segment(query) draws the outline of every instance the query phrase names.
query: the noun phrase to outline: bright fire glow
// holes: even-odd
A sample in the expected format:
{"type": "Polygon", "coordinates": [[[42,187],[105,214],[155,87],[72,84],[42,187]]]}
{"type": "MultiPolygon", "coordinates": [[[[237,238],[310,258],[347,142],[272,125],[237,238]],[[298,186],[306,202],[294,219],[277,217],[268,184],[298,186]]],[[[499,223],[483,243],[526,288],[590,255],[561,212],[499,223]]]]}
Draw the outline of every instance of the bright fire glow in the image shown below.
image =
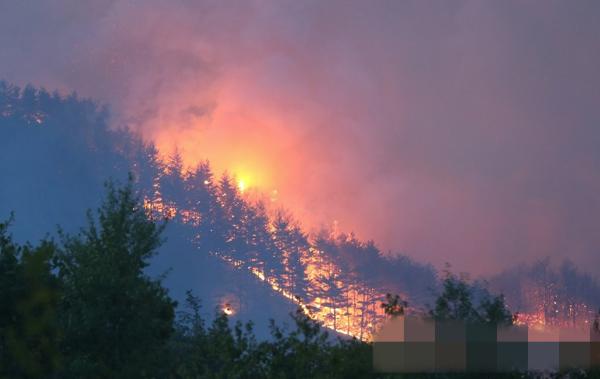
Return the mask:
{"type": "Polygon", "coordinates": [[[239,179],[237,185],[238,183],[238,188],[241,193],[244,193],[247,187],[246,181],[243,179],[239,179]]]}
{"type": "MultiPolygon", "coordinates": [[[[385,318],[383,311],[379,306],[383,298],[383,292],[360,281],[345,282],[336,264],[323,252],[311,247],[304,253],[302,260],[306,267],[306,278],[309,283],[309,289],[324,294],[305,301],[286,290],[290,284],[283,279],[270,276],[265,273],[259,261],[246,262],[219,253],[215,255],[237,269],[246,269],[258,279],[268,285],[274,291],[300,307],[306,315],[320,322],[326,327],[347,335],[356,337],[362,340],[370,340],[373,333],[385,318]],[[327,291],[332,286],[339,289],[337,299],[327,295],[327,291]],[[319,281],[320,278],[330,278],[329,285],[319,281]]],[[[532,285],[526,287],[526,301],[534,307],[527,312],[520,312],[514,315],[516,324],[525,324],[535,328],[543,328],[547,326],[570,326],[590,324],[595,316],[594,310],[586,304],[572,300],[560,301],[553,284],[541,287],[532,285]]],[[[144,208],[151,214],[157,214],[162,217],[173,218],[179,216],[183,223],[194,226],[198,224],[202,216],[196,212],[185,209],[177,209],[174,204],[162,197],[159,182],[155,181],[153,194],[149,197],[144,198],[144,208]]],[[[242,192],[249,190],[247,175],[237,180],[238,189],[242,192]]],[[[235,310],[228,301],[220,307],[224,314],[231,315],[235,314],[235,310]]],[[[277,196],[277,191],[273,191],[272,198],[277,196]]],[[[334,222],[334,230],[338,223],[334,222]]]]}
{"type": "MultiPolygon", "coordinates": [[[[260,266],[262,262],[246,262],[234,259],[225,255],[215,254],[215,255],[237,269],[246,269],[258,279],[268,285],[271,289],[301,308],[307,316],[319,321],[326,327],[332,329],[341,334],[352,336],[364,340],[370,340],[375,328],[385,317],[378,304],[383,295],[376,290],[362,283],[344,283],[339,277],[335,282],[342,290],[342,297],[348,300],[346,305],[339,304],[332,298],[315,297],[307,303],[283,288],[287,283],[282,283],[276,278],[267,276],[260,266]]],[[[312,289],[327,289],[318,279],[325,276],[329,276],[334,272],[338,272],[339,268],[320,251],[310,247],[303,258],[306,265],[306,275],[312,289]]],[[[144,208],[151,214],[155,213],[164,217],[175,218],[178,214],[183,223],[196,225],[201,216],[194,212],[184,209],[176,209],[171,203],[163,201],[159,186],[155,185],[154,199],[144,198],[144,208]]],[[[221,306],[221,310],[228,315],[236,314],[230,303],[226,303],[221,306]]],[[[244,189],[247,189],[247,182],[244,182],[244,189]]]]}
{"type": "Polygon", "coordinates": [[[233,315],[235,313],[233,308],[232,308],[230,304],[225,304],[222,309],[223,313],[224,313],[229,316],[233,315]]]}

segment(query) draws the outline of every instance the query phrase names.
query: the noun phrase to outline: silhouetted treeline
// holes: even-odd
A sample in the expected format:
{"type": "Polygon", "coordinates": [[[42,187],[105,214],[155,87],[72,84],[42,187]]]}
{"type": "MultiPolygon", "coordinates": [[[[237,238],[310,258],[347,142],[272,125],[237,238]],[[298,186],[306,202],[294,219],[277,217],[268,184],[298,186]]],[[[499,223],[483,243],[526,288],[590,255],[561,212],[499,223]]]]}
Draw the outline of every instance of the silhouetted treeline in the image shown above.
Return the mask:
{"type": "MultiPolygon", "coordinates": [[[[81,209],[96,207],[101,197],[102,183],[109,177],[124,180],[131,171],[134,175],[136,188],[156,217],[171,217],[180,237],[193,242],[201,254],[211,254],[239,267],[262,275],[280,290],[292,295],[313,309],[317,301],[330,312],[320,317],[328,320],[328,325],[347,332],[351,329],[360,336],[370,332],[366,326],[383,318],[377,307],[385,293],[398,293],[408,300],[411,308],[423,308],[434,301],[432,294],[439,292],[440,280],[432,266],[418,263],[405,256],[381,252],[373,241],[360,241],[352,234],[335,234],[326,230],[308,232],[287,211],[270,209],[270,204],[251,201],[241,194],[233,177],[226,175],[216,177],[207,161],[192,168],[184,167],[181,157],[176,153],[166,159],[160,157],[155,147],[127,129],[109,128],[110,116],[107,108],[73,94],[66,97],[29,86],[22,89],[0,81],[0,171],[4,174],[0,192],[0,216],[17,209],[17,217],[36,215],[25,222],[14,223],[13,231],[18,240],[38,240],[58,225],[70,233],[85,221],[81,209]]],[[[544,303],[548,317],[574,318],[588,307],[594,312],[600,293],[600,286],[591,278],[567,263],[554,272],[543,262],[535,266],[506,273],[491,280],[491,289],[505,293],[512,311],[528,311],[532,304],[544,303]]]]}
{"type": "Polygon", "coordinates": [[[149,219],[146,211],[134,195],[132,185],[121,188],[109,184],[106,198],[95,215],[89,214],[87,225],[77,234],[62,234],[59,242],[43,241],[38,246],[18,245],[12,239],[8,230],[9,222],[0,223],[0,377],[130,378],[145,377],[177,377],[188,378],[211,377],[263,378],[272,377],[363,377],[370,373],[368,346],[355,340],[332,342],[316,323],[300,312],[293,317],[297,328],[288,332],[272,324],[272,340],[258,342],[253,334],[251,324],[230,326],[226,315],[217,313],[213,322],[208,326],[199,314],[199,300],[190,294],[187,303],[187,310],[175,317],[176,305],[159,279],[150,278],[143,270],[160,245],[163,226],[149,219]]]}
{"type": "Polygon", "coordinates": [[[32,214],[27,223],[15,223],[14,234],[21,240],[38,240],[58,224],[71,231],[85,220],[80,210],[97,206],[102,196],[102,185],[107,178],[126,179],[131,162],[126,155],[118,152],[133,137],[124,131],[109,130],[108,125],[109,117],[108,110],[89,100],[79,98],[74,94],[65,97],[29,86],[21,89],[0,81],[0,170],[2,177],[0,188],[0,215],[5,218],[12,210],[17,211],[16,218],[32,214]]]}
{"type": "MultiPolygon", "coordinates": [[[[116,187],[109,182],[105,200],[95,214],[88,212],[88,224],[75,234],[61,233],[60,241],[44,240],[36,246],[15,244],[9,233],[10,220],[0,224],[0,377],[13,378],[349,378],[386,377],[372,372],[371,345],[355,339],[334,340],[300,309],[292,317],[295,326],[290,330],[271,323],[271,339],[257,341],[251,323],[231,325],[225,313],[216,312],[213,321],[204,320],[200,313],[201,301],[190,292],[184,307],[177,311],[177,304],[170,297],[160,278],[151,278],[143,271],[160,246],[164,223],[154,222],[135,194],[131,181],[126,187],[116,187]]],[[[447,277],[432,314],[439,319],[470,319],[476,312],[468,285],[454,277],[447,277]]],[[[481,306],[486,323],[511,319],[500,298],[481,306]]],[[[387,296],[394,301],[383,305],[391,316],[397,314],[398,298],[387,296]]],[[[436,375],[433,377],[491,377],[471,374],[436,375]]],[[[519,376],[534,377],[533,373],[519,376]]]]}

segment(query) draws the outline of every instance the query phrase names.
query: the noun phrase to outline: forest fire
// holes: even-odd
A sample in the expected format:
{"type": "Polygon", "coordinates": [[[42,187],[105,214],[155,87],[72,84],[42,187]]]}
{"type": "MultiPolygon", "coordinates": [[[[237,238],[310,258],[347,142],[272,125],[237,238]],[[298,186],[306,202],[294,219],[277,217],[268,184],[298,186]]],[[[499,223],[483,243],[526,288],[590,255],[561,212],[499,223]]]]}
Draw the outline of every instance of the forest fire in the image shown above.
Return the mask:
{"type": "MultiPolygon", "coordinates": [[[[281,246],[283,254],[281,272],[279,276],[271,270],[266,270],[267,262],[257,257],[250,259],[238,259],[226,252],[214,251],[211,253],[237,269],[245,269],[259,280],[267,284],[271,289],[301,308],[305,314],[338,333],[358,338],[362,340],[369,340],[376,327],[385,318],[378,302],[384,297],[383,293],[358,281],[350,283],[341,275],[341,268],[322,251],[309,244],[304,247],[297,247],[296,264],[302,267],[301,274],[293,270],[291,253],[281,246]],[[303,282],[303,288],[292,282],[303,282]],[[298,295],[299,291],[305,295],[298,295]]],[[[183,208],[165,197],[164,193],[169,181],[163,178],[179,176],[183,180],[179,169],[163,169],[159,176],[153,179],[153,192],[144,195],[144,206],[151,216],[177,220],[193,228],[201,227],[203,216],[195,210],[183,208]]],[[[248,181],[245,177],[236,181],[231,193],[223,193],[218,204],[222,208],[228,208],[228,201],[246,201],[241,197],[248,190],[248,181]],[[237,200],[230,198],[240,196],[237,200]]],[[[279,229],[274,221],[268,229],[276,246],[284,241],[277,241],[279,229]]],[[[203,187],[210,188],[214,187],[213,180],[208,178],[201,181],[203,187]]],[[[234,308],[223,305],[223,312],[229,315],[235,313],[234,308]]],[[[290,226],[286,230],[292,234],[301,232],[290,226]]],[[[227,240],[233,242],[236,237],[232,237],[227,240]]],[[[280,238],[290,237],[283,234],[280,238]]],[[[276,195],[275,191],[270,200],[276,195]]],[[[202,239],[201,233],[197,238],[202,239]]]]}
{"type": "MultiPolygon", "coordinates": [[[[356,259],[381,259],[379,251],[372,245],[360,242],[351,235],[340,234],[336,222],[331,230],[309,237],[288,215],[279,213],[268,208],[264,198],[250,196],[248,176],[236,179],[225,175],[215,180],[208,164],[198,166],[195,171],[183,171],[180,160],[175,159],[163,164],[164,166],[152,180],[152,190],[144,195],[144,206],[151,215],[174,220],[193,229],[194,239],[200,250],[204,250],[235,268],[247,271],[279,295],[300,307],[305,314],[338,333],[368,341],[386,317],[380,306],[387,291],[380,285],[372,285],[355,273],[356,268],[351,262],[356,259]],[[221,240],[216,246],[208,240],[221,240]],[[222,218],[222,225],[216,221],[222,218]]],[[[535,327],[588,325],[596,314],[585,302],[566,297],[559,290],[558,278],[541,286],[532,282],[522,284],[518,302],[513,302],[513,311],[524,310],[514,314],[514,322],[535,327]]],[[[235,309],[223,305],[223,313],[234,314],[235,309]]],[[[405,299],[409,299],[408,294],[398,293],[405,299]]],[[[389,278],[398,278],[393,271],[389,278]]],[[[271,194],[270,203],[277,193],[271,194]]]]}
{"type": "MultiPolygon", "coordinates": [[[[344,291],[342,297],[354,300],[352,307],[348,301],[346,308],[339,308],[332,304],[332,299],[316,297],[309,302],[304,301],[279,285],[275,279],[266,277],[264,272],[255,267],[249,267],[250,272],[260,280],[268,284],[271,288],[282,296],[292,301],[302,308],[305,314],[320,322],[326,327],[339,333],[369,341],[374,330],[374,326],[385,318],[374,298],[383,298],[383,294],[374,295],[374,289],[364,288],[360,290],[356,288],[344,291]],[[365,293],[371,293],[370,315],[362,309],[356,309],[359,301],[364,304],[368,298],[365,293]]],[[[329,290],[320,285],[317,278],[331,275],[332,265],[314,264],[309,265],[308,275],[313,290],[329,290]]],[[[346,288],[342,282],[336,284],[341,288],[346,288]]]]}
{"type": "Polygon", "coordinates": [[[0,173],[0,378],[49,377],[313,378],[448,377],[594,377],[600,370],[600,138],[600,48],[600,2],[356,1],[192,1],[0,1],[0,173]]]}
{"type": "Polygon", "coordinates": [[[573,327],[585,325],[588,325],[593,322],[597,315],[587,304],[567,305],[563,307],[571,310],[567,314],[562,314],[557,310],[553,310],[544,309],[542,302],[536,306],[537,310],[529,313],[525,312],[515,314],[515,323],[521,325],[526,325],[538,327],[544,327],[548,326],[559,327],[573,327]]]}

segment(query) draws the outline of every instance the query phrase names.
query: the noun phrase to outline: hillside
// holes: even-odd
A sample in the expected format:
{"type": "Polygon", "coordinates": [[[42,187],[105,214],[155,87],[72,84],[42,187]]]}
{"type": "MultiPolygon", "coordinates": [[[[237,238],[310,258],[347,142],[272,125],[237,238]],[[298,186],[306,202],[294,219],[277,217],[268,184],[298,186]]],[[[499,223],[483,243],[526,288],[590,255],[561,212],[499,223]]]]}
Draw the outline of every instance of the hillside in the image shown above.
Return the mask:
{"type": "MultiPolygon", "coordinates": [[[[426,310],[438,288],[438,274],[432,265],[417,262],[403,255],[380,251],[375,242],[358,240],[353,234],[322,230],[308,233],[299,221],[283,209],[271,209],[270,204],[249,198],[235,178],[226,174],[217,177],[207,160],[194,167],[183,167],[181,157],[176,154],[165,157],[150,143],[125,129],[111,128],[109,111],[90,100],[71,95],[66,97],[30,87],[20,89],[4,82],[0,86],[0,168],[4,174],[0,192],[0,217],[6,218],[14,210],[16,218],[12,231],[19,241],[37,241],[59,225],[66,232],[74,231],[85,222],[84,209],[97,208],[106,179],[125,181],[129,173],[133,174],[137,190],[149,215],[158,221],[167,220],[167,241],[148,270],[154,275],[166,274],[165,282],[173,296],[181,302],[189,288],[203,300],[203,311],[209,314],[228,305],[234,318],[254,321],[259,335],[267,335],[267,319],[285,320],[289,312],[299,306],[324,325],[340,333],[367,339],[383,318],[383,311],[379,306],[387,292],[399,294],[409,302],[409,311],[420,312],[426,310]]],[[[530,314],[539,311],[540,297],[522,295],[527,288],[533,288],[532,282],[523,280],[531,274],[522,270],[512,274],[507,272],[489,280],[489,287],[483,279],[476,282],[494,291],[505,293],[512,310],[530,314]]],[[[572,297],[590,309],[596,308],[598,284],[576,270],[569,270],[570,281],[551,280],[567,294],[555,300],[567,308],[572,297]],[[585,296],[576,293],[582,285],[589,288],[585,296]]],[[[573,319],[573,314],[566,311],[560,316],[573,319]]]]}

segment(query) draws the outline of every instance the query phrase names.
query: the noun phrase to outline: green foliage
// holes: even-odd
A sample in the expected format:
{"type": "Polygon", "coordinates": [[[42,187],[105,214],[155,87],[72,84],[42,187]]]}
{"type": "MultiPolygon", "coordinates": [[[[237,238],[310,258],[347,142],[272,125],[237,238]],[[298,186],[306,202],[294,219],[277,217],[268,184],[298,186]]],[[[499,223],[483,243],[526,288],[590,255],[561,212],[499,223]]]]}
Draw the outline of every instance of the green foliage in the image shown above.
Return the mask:
{"type": "Polygon", "coordinates": [[[308,317],[299,309],[292,317],[295,328],[290,331],[271,322],[271,340],[258,343],[254,337],[252,324],[236,323],[232,329],[227,316],[223,313],[217,314],[208,329],[200,314],[199,300],[188,292],[187,310],[181,313],[177,325],[177,332],[172,341],[172,350],[176,360],[173,367],[174,376],[180,378],[362,378],[371,375],[371,358],[370,345],[356,340],[333,342],[327,332],[323,331],[318,323],[308,317]]]}
{"type": "Polygon", "coordinates": [[[268,377],[277,378],[294,378],[317,377],[322,376],[326,367],[327,358],[326,351],[328,334],[320,330],[319,325],[304,315],[300,309],[293,317],[297,328],[288,334],[272,322],[271,325],[272,342],[263,344],[262,349],[266,351],[266,355],[269,362],[268,371],[267,370],[268,377]]]}
{"type": "Polygon", "coordinates": [[[0,223],[0,295],[0,366],[0,377],[52,377],[60,366],[60,356],[57,344],[59,334],[56,311],[59,292],[58,280],[52,275],[50,262],[56,251],[55,245],[50,241],[43,241],[36,248],[29,245],[21,246],[14,243],[7,231],[9,222],[0,223]]]}
{"type": "Polygon", "coordinates": [[[480,304],[480,316],[485,323],[511,325],[513,321],[513,316],[506,306],[503,294],[496,296],[489,296],[487,293],[486,295],[480,304]]]}
{"type": "Polygon", "coordinates": [[[62,243],[60,248],[48,240],[36,247],[16,245],[7,233],[8,223],[0,224],[0,289],[3,295],[0,302],[0,377],[131,378],[158,377],[191,378],[346,378],[370,376],[371,368],[370,345],[357,341],[335,341],[314,321],[299,311],[292,316],[295,328],[290,331],[271,323],[272,340],[257,342],[251,323],[230,325],[227,315],[219,312],[209,324],[201,316],[200,300],[188,292],[185,310],[175,319],[175,304],[169,297],[160,280],[149,278],[144,272],[149,260],[161,243],[160,235],[164,227],[150,220],[134,194],[131,181],[121,189],[109,181],[105,200],[95,215],[88,213],[88,225],[75,235],[61,233],[62,243]]]}
{"type": "Polygon", "coordinates": [[[97,213],[97,221],[88,213],[88,226],[75,236],[63,236],[63,248],[56,261],[64,291],[60,306],[62,327],[64,332],[63,349],[67,362],[66,375],[73,377],[154,377],[163,369],[167,343],[172,333],[175,303],[171,300],[159,280],[154,280],[146,276],[143,270],[148,264],[148,260],[161,244],[160,234],[163,228],[150,221],[134,196],[131,181],[124,188],[117,188],[111,183],[107,183],[107,197],[97,213]]]}
{"type": "Polygon", "coordinates": [[[466,281],[448,273],[442,284],[444,290],[436,300],[435,307],[430,313],[434,318],[444,320],[454,320],[479,321],[479,316],[473,304],[473,297],[472,290],[466,281]]]}
{"type": "Polygon", "coordinates": [[[233,329],[229,326],[228,317],[223,313],[218,313],[210,326],[206,327],[205,322],[200,315],[200,301],[188,291],[186,304],[188,309],[182,313],[177,324],[177,331],[172,341],[172,348],[175,353],[176,359],[173,366],[173,375],[180,378],[251,378],[260,377],[261,366],[256,360],[256,341],[252,331],[252,323],[245,324],[236,323],[233,329]]]}
{"type": "Polygon", "coordinates": [[[333,343],[327,332],[322,330],[320,324],[305,315],[300,308],[296,314],[292,315],[295,325],[295,329],[288,333],[271,322],[272,341],[263,342],[259,347],[261,354],[259,355],[265,359],[266,378],[359,378],[371,375],[371,364],[370,345],[356,340],[339,340],[333,343]]]}
{"type": "Polygon", "coordinates": [[[475,304],[474,288],[467,282],[466,278],[458,277],[446,270],[444,279],[442,283],[442,293],[437,297],[434,308],[430,310],[430,315],[436,319],[441,320],[462,320],[466,322],[511,325],[513,318],[504,301],[504,295],[495,296],[491,296],[486,290],[479,300],[479,305],[475,304]]]}

